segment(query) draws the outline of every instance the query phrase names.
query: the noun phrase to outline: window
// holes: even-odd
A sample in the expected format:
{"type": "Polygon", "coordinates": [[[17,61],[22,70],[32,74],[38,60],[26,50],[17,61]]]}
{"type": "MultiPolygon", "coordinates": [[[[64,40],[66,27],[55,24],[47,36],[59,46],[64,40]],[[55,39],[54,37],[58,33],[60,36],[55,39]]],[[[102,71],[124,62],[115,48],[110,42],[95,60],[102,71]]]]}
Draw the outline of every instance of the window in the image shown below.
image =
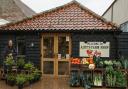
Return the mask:
{"type": "Polygon", "coordinates": [[[43,50],[44,54],[44,56],[43,54],[44,58],[53,58],[54,56],[54,37],[44,37],[43,42],[43,48],[44,52],[43,50]]]}
{"type": "Polygon", "coordinates": [[[25,39],[23,38],[17,38],[17,49],[18,55],[25,55],[26,53],[26,52],[25,39]]]}
{"type": "Polygon", "coordinates": [[[126,23],[121,24],[121,26],[120,26],[122,31],[124,32],[128,32],[128,22],[124,22],[126,23]]]}
{"type": "Polygon", "coordinates": [[[58,48],[58,53],[61,54],[61,58],[64,59],[65,59],[67,54],[69,54],[69,41],[66,41],[66,36],[59,36],[58,41],[59,41],[58,44],[59,42],[58,46],[59,50],[58,48]]]}

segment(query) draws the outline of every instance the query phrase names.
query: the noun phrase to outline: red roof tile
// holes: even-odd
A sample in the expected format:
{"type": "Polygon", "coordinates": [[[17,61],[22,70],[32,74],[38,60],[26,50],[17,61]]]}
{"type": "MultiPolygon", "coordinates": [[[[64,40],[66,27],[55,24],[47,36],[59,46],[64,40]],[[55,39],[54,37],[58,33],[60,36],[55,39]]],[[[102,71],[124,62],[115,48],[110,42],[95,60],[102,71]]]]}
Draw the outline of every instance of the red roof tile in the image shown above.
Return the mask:
{"type": "Polygon", "coordinates": [[[4,26],[2,26],[2,30],[69,30],[73,29],[78,30],[107,30],[118,31],[118,27],[114,24],[110,22],[108,22],[104,19],[98,15],[91,11],[85,7],[81,5],[77,2],[75,1],[73,1],[67,4],[56,8],[42,13],[36,15],[30,18],[25,19],[21,21],[15,23],[11,23],[4,26]]]}

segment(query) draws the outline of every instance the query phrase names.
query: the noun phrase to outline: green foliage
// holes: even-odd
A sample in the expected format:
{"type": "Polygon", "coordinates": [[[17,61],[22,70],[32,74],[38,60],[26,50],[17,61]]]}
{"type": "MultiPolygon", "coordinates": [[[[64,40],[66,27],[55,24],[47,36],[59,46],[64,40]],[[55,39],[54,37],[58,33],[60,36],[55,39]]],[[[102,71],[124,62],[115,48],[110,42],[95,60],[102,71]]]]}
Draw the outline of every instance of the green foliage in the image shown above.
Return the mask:
{"type": "Polygon", "coordinates": [[[7,81],[15,82],[16,78],[14,74],[7,74],[7,81]]]}
{"type": "Polygon", "coordinates": [[[41,71],[37,69],[35,69],[32,74],[33,74],[34,78],[35,81],[36,79],[36,81],[40,79],[41,77],[41,71]]]}
{"type": "Polygon", "coordinates": [[[34,67],[33,63],[29,62],[30,63],[26,63],[24,66],[24,69],[31,71],[35,68],[34,67]]]}
{"type": "Polygon", "coordinates": [[[109,73],[113,73],[114,69],[113,70],[113,66],[106,66],[106,72],[109,73]]]}
{"type": "Polygon", "coordinates": [[[32,82],[34,79],[34,75],[32,74],[28,74],[26,75],[27,81],[32,82]]]}
{"type": "Polygon", "coordinates": [[[103,68],[104,64],[103,58],[102,60],[101,57],[94,57],[94,62],[96,65],[96,67],[101,68],[103,68]]]}
{"type": "Polygon", "coordinates": [[[121,87],[125,87],[127,82],[126,79],[125,73],[120,70],[114,70],[112,66],[108,66],[107,68],[106,66],[106,79],[108,86],[114,86],[121,87]]]}
{"type": "Polygon", "coordinates": [[[13,56],[7,56],[4,62],[6,64],[4,65],[10,66],[14,65],[14,63],[13,56]]]}
{"type": "Polygon", "coordinates": [[[113,64],[112,60],[105,60],[104,63],[106,66],[112,66],[113,64]]]}
{"type": "Polygon", "coordinates": [[[15,63],[13,59],[13,56],[7,56],[4,62],[4,63],[7,67],[8,70],[11,71],[12,67],[15,63]]]}
{"type": "Polygon", "coordinates": [[[128,84],[125,83],[127,83],[125,73],[124,73],[120,71],[116,71],[116,75],[115,73],[116,79],[116,85],[119,86],[124,87],[128,84]]]}
{"type": "Polygon", "coordinates": [[[25,64],[25,59],[21,57],[18,59],[17,60],[17,66],[19,67],[23,67],[25,64]]]}
{"type": "Polygon", "coordinates": [[[22,85],[26,83],[27,82],[26,75],[21,73],[20,75],[19,73],[16,77],[16,84],[18,85],[22,85]]]}
{"type": "Polygon", "coordinates": [[[121,59],[121,62],[124,69],[128,69],[128,59],[121,59]]]}
{"type": "Polygon", "coordinates": [[[7,56],[5,61],[4,62],[7,67],[10,71],[8,75],[7,73],[7,81],[9,85],[14,84],[12,85],[17,84],[19,87],[19,85],[22,86],[27,82],[29,81],[30,83],[36,81],[40,79],[41,75],[41,71],[34,67],[33,63],[30,62],[26,63],[25,62],[24,58],[19,58],[16,63],[14,62],[13,57],[14,56],[11,55],[7,56]],[[18,73],[16,73],[12,74],[12,67],[13,65],[17,65],[19,68],[23,68],[19,70],[18,73]],[[27,69],[27,74],[26,72],[27,69]]]}
{"type": "Polygon", "coordinates": [[[121,62],[118,60],[119,61],[114,60],[113,63],[113,64],[115,67],[116,68],[121,68],[122,66],[121,62]]]}

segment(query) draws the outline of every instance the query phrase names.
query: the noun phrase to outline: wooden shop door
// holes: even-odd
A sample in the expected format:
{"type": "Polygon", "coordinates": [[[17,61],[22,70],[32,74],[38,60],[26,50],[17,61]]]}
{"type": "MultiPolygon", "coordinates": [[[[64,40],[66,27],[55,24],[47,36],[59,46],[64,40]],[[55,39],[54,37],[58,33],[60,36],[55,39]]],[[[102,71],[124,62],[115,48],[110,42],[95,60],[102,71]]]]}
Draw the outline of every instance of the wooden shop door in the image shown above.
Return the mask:
{"type": "Polygon", "coordinates": [[[69,58],[70,60],[71,48],[71,41],[70,36],[69,34],[53,33],[47,33],[45,34],[42,35],[41,47],[42,57],[41,59],[42,61],[41,65],[43,76],[53,76],[57,78],[57,77],[62,76],[60,77],[64,76],[68,76],[69,75],[70,67],[70,62],[69,58]]]}

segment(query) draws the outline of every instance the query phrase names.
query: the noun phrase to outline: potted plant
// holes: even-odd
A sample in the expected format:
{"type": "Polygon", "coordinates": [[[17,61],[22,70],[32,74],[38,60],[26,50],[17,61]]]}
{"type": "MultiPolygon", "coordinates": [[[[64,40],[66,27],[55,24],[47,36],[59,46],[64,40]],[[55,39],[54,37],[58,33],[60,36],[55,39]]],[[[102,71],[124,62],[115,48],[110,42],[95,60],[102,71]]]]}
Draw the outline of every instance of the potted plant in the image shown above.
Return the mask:
{"type": "Polygon", "coordinates": [[[5,61],[4,62],[7,67],[8,70],[11,70],[13,65],[14,65],[14,63],[13,56],[7,56],[5,61]]]}
{"type": "Polygon", "coordinates": [[[30,72],[34,69],[34,65],[30,62],[29,62],[24,65],[24,69],[28,70],[30,72]]]}
{"type": "Polygon", "coordinates": [[[6,78],[7,84],[8,84],[12,86],[14,86],[16,81],[15,82],[16,78],[14,74],[7,74],[7,80],[6,78]]]}
{"type": "Polygon", "coordinates": [[[18,74],[16,78],[16,84],[18,85],[18,89],[23,89],[23,85],[27,82],[26,75],[21,73],[22,74],[18,74]]]}
{"type": "Polygon", "coordinates": [[[33,73],[34,78],[34,82],[38,81],[39,79],[40,81],[41,75],[41,71],[36,68],[33,72],[32,75],[33,73]]]}
{"type": "Polygon", "coordinates": [[[26,77],[28,82],[31,84],[34,82],[34,76],[31,72],[31,74],[27,74],[26,77]]]}
{"type": "Polygon", "coordinates": [[[17,61],[17,65],[20,70],[23,69],[24,65],[25,65],[25,61],[23,57],[20,57],[17,61]]]}

